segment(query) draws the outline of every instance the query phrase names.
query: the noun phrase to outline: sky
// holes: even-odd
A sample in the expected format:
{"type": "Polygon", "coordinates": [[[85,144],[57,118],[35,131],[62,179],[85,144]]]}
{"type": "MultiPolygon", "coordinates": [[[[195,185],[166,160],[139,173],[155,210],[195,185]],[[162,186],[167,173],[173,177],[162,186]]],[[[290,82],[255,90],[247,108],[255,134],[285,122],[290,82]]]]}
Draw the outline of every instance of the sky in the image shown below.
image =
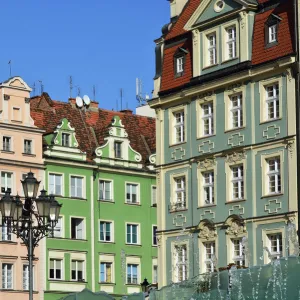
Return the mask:
{"type": "Polygon", "coordinates": [[[73,97],[77,96],[79,86],[81,96],[86,95],[93,99],[93,85],[96,91],[96,100],[101,108],[121,110],[120,97],[120,89],[123,89],[122,109],[128,108],[134,111],[138,103],[135,96],[135,88],[136,76],[143,81],[143,92],[150,94],[153,89],[153,78],[155,74],[154,40],[160,36],[162,26],[168,22],[170,17],[168,0],[84,0],[30,0],[26,1],[16,0],[10,0],[1,2],[1,16],[0,23],[2,30],[2,40],[0,54],[0,82],[4,81],[10,77],[10,65],[12,76],[21,76],[30,87],[36,86],[35,95],[41,94],[41,80],[45,90],[53,100],[67,101],[70,95],[69,81],[71,75],[73,80],[73,97]]]}

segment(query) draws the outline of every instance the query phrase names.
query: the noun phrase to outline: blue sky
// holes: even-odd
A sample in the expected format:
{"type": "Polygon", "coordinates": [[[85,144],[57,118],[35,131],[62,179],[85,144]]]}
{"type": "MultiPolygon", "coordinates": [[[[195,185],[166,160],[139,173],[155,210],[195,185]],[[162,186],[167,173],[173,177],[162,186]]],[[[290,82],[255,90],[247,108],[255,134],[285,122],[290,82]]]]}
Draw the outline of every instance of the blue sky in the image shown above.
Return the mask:
{"type": "MultiPolygon", "coordinates": [[[[69,96],[69,76],[73,75],[73,97],[77,95],[77,90],[76,86],[80,86],[81,96],[86,94],[93,98],[93,85],[96,85],[96,98],[101,108],[112,109],[116,110],[117,102],[120,98],[120,88],[123,88],[123,108],[135,109],[137,102],[135,98],[135,77],[142,78],[144,92],[152,93],[155,63],[154,56],[154,40],[160,36],[162,26],[169,21],[169,2],[165,0],[132,0],[128,1],[120,0],[31,0],[27,1],[11,0],[2,2],[0,23],[2,30],[2,36],[0,64],[0,82],[5,80],[10,76],[8,61],[12,60],[12,75],[20,75],[31,87],[36,81],[36,94],[40,94],[40,86],[39,79],[43,81],[44,91],[48,92],[52,99],[66,101],[69,96]]],[[[117,108],[120,110],[120,100],[117,108]]]]}

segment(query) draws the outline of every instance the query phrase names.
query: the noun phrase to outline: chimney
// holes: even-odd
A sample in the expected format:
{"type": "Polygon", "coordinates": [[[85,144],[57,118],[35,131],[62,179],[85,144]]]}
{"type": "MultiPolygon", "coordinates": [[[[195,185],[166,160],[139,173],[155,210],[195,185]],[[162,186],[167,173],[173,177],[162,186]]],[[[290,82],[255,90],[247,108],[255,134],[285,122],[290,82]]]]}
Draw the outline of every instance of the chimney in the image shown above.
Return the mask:
{"type": "Polygon", "coordinates": [[[183,9],[185,5],[189,0],[167,0],[170,2],[170,6],[171,20],[179,16],[183,9]]]}
{"type": "Polygon", "coordinates": [[[119,112],[126,114],[132,114],[133,112],[133,111],[129,109],[124,109],[126,110],[122,110],[119,112]]]}
{"type": "Polygon", "coordinates": [[[88,109],[91,111],[98,111],[99,103],[100,102],[92,101],[91,102],[88,109]]]}
{"type": "Polygon", "coordinates": [[[68,101],[74,109],[75,106],[76,108],[76,99],[74,98],[69,98],[68,101]]]}

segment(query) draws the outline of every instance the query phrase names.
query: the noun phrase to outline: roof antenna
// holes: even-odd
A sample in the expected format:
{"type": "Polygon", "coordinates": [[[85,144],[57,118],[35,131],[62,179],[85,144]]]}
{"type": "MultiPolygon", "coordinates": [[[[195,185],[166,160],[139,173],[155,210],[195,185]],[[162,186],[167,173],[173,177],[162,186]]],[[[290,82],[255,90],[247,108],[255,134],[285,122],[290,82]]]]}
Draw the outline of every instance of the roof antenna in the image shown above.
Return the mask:
{"type": "Polygon", "coordinates": [[[35,94],[36,90],[36,84],[34,81],[33,85],[33,89],[32,87],[33,92],[33,96],[37,95],[35,94]]]}
{"type": "Polygon", "coordinates": [[[12,77],[12,73],[11,66],[12,64],[10,59],[8,63],[10,67],[10,77],[12,77]]]}
{"type": "Polygon", "coordinates": [[[81,91],[80,86],[76,85],[75,87],[77,87],[77,96],[80,96],[81,91]]]}
{"type": "Polygon", "coordinates": [[[44,86],[42,80],[38,80],[38,81],[40,84],[40,91],[42,95],[44,91],[44,86]]]}
{"type": "Polygon", "coordinates": [[[116,100],[116,111],[118,111],[118,100],[116,100]]]}
{"type": "Polygon", "coordinates": [[[122,107],[123,93],[123,88],[120,88],[120,95],[121,105],[121,109],[122,111],[122,107]]]}
{"type": "Polygon", "coordinates": [[[72,98],[73,83],[73,80],[71,75],[69,78],[70,93],[70,98],[72,98]]]}
{"type": "Polygon", "coordinates": [[[142,88],[142,80],[138,78],[136,78],[136,98],[139,104],[139,106],[141,106],[147,103],[147,102],[150,98],[151,97],[147,94],[143,95],[142,88]]]}
{"type": "Polygon", "coordinates": [[[94,84],[93,86],[93,96],[94,102],[96,99],[96,88],[94,84]]]}

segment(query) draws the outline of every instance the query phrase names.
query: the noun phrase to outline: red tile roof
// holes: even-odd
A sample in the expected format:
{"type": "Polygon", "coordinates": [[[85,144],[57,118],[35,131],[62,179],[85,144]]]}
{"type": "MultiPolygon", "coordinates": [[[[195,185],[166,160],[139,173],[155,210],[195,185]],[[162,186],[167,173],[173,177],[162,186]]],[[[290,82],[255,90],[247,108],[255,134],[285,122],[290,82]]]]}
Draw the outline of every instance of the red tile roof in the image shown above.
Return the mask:
{"type": "Polygon", "coordinates": [[[87,153],[87,156],[90,162],[95,157],[94,152],[97,147],[103,145],[105,136],[108,136],[108,130],[114,116],[119,116],[128,134],[131,147],[142,155],[143,163],[147,164],[149,155],[155,153],[155,119],[153,118],[135,115],[130,111],[119,112],[95,108],[99,105],[94,102],[90,105],[95,107],[84,112],[75,106],[75,99],[70,99],[69,103],[52,100],[47,93],[43,93],[41,96],[33,97],[30,102],[31,108],[31,115],[37,127],[44,129],[48,133],[52,133],[60,123],[63,118],[67,118],[70,122],[71,126],[75,128],[76,136],[81,150],[87,153]]]}

